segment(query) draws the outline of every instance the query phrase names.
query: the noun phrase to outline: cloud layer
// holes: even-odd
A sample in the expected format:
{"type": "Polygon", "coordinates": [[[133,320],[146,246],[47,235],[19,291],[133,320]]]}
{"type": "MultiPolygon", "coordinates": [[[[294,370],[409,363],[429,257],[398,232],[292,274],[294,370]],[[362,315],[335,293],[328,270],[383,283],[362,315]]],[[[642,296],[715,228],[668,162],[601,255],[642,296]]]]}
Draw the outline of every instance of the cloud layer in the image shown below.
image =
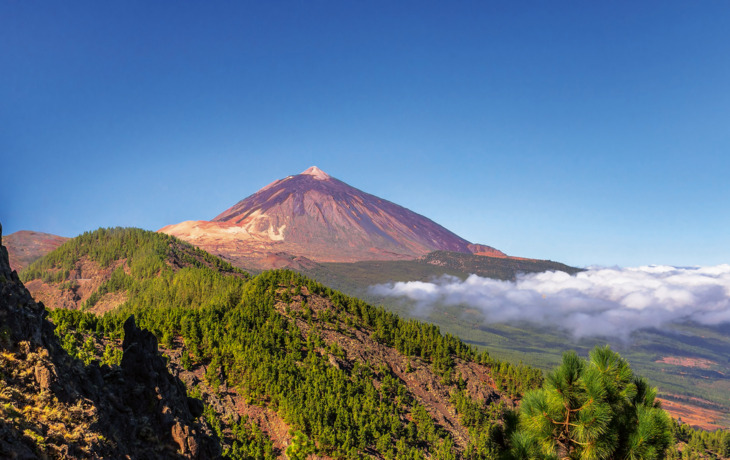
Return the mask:
{"type": "Polygon", "coordinates": [[[471,275],[465,280],[447,276],[428,282],[415,281],[376,285],[370,288],[374,294],[412,300],[420,309],[428,309],[438,305],[467,307],[481,311],[486,323],[505,323],[525,321],[537,324],[557,326],[570,332],[577,338],[591,336],[628,338],[631,333],[640,329],[661,328],[669,324],[690,320],[707,326],[730,322],[730,265],[725,264],[711,267],[683,268],[664,266],[646,266],[635,268],[592,268],[572,276],[562,272],[550,272],[520,275],[516,281],[502,281],[471,275]]]}

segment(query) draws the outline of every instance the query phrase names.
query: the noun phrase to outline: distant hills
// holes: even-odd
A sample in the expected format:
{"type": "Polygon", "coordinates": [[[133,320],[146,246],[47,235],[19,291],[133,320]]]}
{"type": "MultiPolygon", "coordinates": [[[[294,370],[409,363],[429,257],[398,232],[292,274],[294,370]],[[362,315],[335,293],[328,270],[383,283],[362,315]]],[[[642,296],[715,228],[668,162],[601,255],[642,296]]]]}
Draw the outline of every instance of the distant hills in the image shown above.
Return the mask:
{"type": "Polygon", "coordinates": [[[501,257],[507,257],[503,252],[486,245],[473,244],[427,218],[394,203],[364,192],[330,176],[314,166],[299,174],[275,181],[221,213],[211,221],[189,221],[164,227],[158,231],[178,237],[240,266],[262,269],[285,265],[295,258],[301,258],[297,263],[306,264],[301,257],[316,262],[353,262],[367,260],[412,260],[436,250],[501,257]]]}
{"type": "MultiPolygon", "coordinates": [[[[492,257],[446,251],[434,251],[413,260],[385,261],[363,261],[347,263],[316,263],[299,266],[297,270],[347,294],[359,297],[375,303],[389,303],[389,307],[395,310],[392,300],[372,296],[367,290],[372,285],[385,283],[413,281],[430,281],[444,275],[449,275],[464,279],[473,274],[484,277],[502,280],[513,280],[521,273],[537,273],[547,271],[563,271],[570,274],[580,271],[580,269],[552,261],[503,257],[492,257]]],[[[398,313],[407,313],[405,310],[398,313]]]]}
{"type": "Polygon", "coordinates": [[[4,237],[4,243],[8,250],[11,269],[15,270],[19,272],[31,263],[64,243],[68,238],[46,233],[22,230],[8,235],[4,237]]]}

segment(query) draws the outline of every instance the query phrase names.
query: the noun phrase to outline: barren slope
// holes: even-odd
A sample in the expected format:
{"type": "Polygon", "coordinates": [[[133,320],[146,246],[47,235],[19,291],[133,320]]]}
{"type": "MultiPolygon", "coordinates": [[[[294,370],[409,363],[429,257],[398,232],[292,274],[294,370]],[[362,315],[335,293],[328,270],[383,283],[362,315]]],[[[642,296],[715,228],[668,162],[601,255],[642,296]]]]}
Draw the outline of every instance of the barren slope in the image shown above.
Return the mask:
{"type": "Polygon", "coordinates": [[[22,230],[11,234],[4,237],[4,243],[9,253],[10,265],[11,269],[19,272],[31,263],[55,249],[69,239],[68,238],[46,233],[22,230]]]}
{"type": "Polygon", "coordinates": [[[266,260],[273,253],[283,253],[307,258],[319,262],[349,262],[363,260],[391,260],[414,259],[435,250],[444,250],[465,253],[474,253],[504,257],[504,253],[484,245],[474,245],[427,218],[393,203],[357,189],[328,175],[314,166],[299,174],[276,181],[236,204],[210,221],[190,221],[164,227],[160,231],[180,238],[241,265],[259,268],[270,268],[270,262],[266,260]]]}

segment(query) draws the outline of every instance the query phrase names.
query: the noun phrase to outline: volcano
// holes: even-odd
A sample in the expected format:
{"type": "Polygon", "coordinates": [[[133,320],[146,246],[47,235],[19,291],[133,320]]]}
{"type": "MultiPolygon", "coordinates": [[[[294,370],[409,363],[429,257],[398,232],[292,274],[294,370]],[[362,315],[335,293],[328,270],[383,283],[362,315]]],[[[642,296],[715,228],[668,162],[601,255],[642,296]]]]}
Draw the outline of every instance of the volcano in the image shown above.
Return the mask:
{"type": "Polygon", "coordinates": [[[333,177],[314,166],[299,174],[275,181],[221,213],[211,221],[188,221],[164,227],[158,231],[180,238],[240,265],[264,268],[289,265],[294,261],[307,259],[318,262],[349,262],[369,260],[403,260],[414,259],[436,250],[504,257],[504,253],[488,246],[473,244],[427,218],[403,207],[355,188],[333,177]]]}

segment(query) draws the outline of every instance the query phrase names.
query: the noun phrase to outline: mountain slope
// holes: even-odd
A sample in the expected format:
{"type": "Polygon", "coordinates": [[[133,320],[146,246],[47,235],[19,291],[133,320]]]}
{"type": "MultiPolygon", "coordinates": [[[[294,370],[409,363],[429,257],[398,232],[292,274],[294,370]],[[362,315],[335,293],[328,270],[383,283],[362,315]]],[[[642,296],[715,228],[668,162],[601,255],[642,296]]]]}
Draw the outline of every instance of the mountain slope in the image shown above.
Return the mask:
{"type": "Polygon", "coordinates": [[[474,245],[432,221],[403,207],[359,190],[331,177],[314,166],[299,174],[275,181],[217,216],[213,221],[190,221],[162,228],[159,232],[168,233],[235,262],[240,266],[255,266],[259,268],[267,266],[266,258],[272,253],[284,253],[308,258],[318,262],[350,262],[362,260],[393,260],[414,259],[435,250],[443,250],[506,257],[502,252],[485,245],[474,245]]]}
{"type": "Polygon", "coordinates": [[[444,251],[435,251],[414,260],[390,261],[364,261],[349,263],[323,263],[296,267],[298,271],[320,282],[349,295],[364,299],[374,304],[385,304],[393,311],[407,315],[408,311],[400,308],[388,299],[373,295],[369,288],[377,284],[414,281],[429,281],[447,275],[465,279],[472,274],[502,280],[514,280],[519,273],[535,273],[547,271],[562,271],[572,274],[581,270],[557,262],[542,260],[482,256],[444,251]]]}
{"type": "Polygon", "coordinates": [[[221,262],[191,263],[184,267],[169,263],[170,255],[194,249],[170,236],[132,229],[110,229],[88,233],[39,261],[23,273],[24,277],[50,275],[45,283],[56,289],[68,289],[69,278],[83,259],[114,268],[114,274],[96,288],[101,303],[109,295],[123,295],[124,303],[100,316],[78,310],[54,309],[51,314],[66,347],[83,361],[103,360],[119,336],[125,319],[132,313],[140,326],[154,332],[170,361],[170,370],[185,382],[190,392],[205,401],[204,413],[222,440],[224,452],[250,451],[252,443],[259,446],[259,459],[279,455],[298,440],[296,430],[315,442],[319,458],[364,456],[421,458],[443,450],[463,459],[468,451],[484,450],[489,431],[500,430],[502,415],[514,405],[513,397],[541,382],[541,372],[526,367],[497,362],[428,324],[403,320],[390,313],[341,294],[291,271],[267,271],[251,279],[221,262]]]}
{"type": "Polygon", "coordinates": [[[169,236],[132,228],[115,228],[83,233],[29,266],[19,275],[36,300],[40,301],[52,308],[84,309],[99,313],[111,310],[125,302],[127,297],[123,288],[128,276],[143,278],[153,277],[165,270],[178,271],[186,267],[211,267],[220,272],[244,278],[248,275],[217,258],[189,244],[169,236]]]}
{"type": "Polygon", "coordinates": [[[34,261],[50,252],[68,240],[68,238],[46,233],[30,231],[18,231],[8,235],[4,238],[4,242],[9,254],[10,264],[10,268],[19,272],[34,261]]]}
{"type": "MultiPolygon", "coordinates": [[[[100,316],[77,310],[56,309],[50,313],[65,348],[85,362],[107,361],[123,331],[123,325],[131,313],[140,326],[151,331],[159,340],[170,371],[184,381],[191,395],[204,401],[203,414],[220,440],[224,454],[232,458],[275,458],[297,445],[321,458],[493,458],[505,447],[507,424],[516,397],[541,382],[541,373],[529,367],[500,362],[430,325],[419,321],[405,320],[289,271],[267,271],[251,279],[222,262],[169,236],[133,229],[115,229],[92,232],[65,248],[39,261],[37,268],[69,276],[60,268],[77,264],[85,257],[116,267],[119,278],[109,279],[104,296],[124,293],[125,303],[100,316]],[[190,250],[194,251],[192,260],[184,256],[190,250]],[[185,259],[190,263],[167,263],[185,259]]],[[[68,279],[49,280],[50,284],[61,290],[68,279]]],[[[686,432],[687,441],[695,436],[691,430],[686,432]]]]}
{"type": "Polygon", "coordinates": [[[0,228],[0,364],[0,457],[24,459],[47,458],[171,458],[215,458],[220,455],[219,444],[202,420],[196,408],[200,403],[188,399],[183,384],[167,372],[164,359],[157,352],[157,341],[149,332],[137,328],[132,317],[124,323],[120,366],[84,365],[67,354],[53,330],[53,325],[45,319],[47,313],[42,304],[36,304],[10,267],[6,250],[2,243],[0,228]]]}

